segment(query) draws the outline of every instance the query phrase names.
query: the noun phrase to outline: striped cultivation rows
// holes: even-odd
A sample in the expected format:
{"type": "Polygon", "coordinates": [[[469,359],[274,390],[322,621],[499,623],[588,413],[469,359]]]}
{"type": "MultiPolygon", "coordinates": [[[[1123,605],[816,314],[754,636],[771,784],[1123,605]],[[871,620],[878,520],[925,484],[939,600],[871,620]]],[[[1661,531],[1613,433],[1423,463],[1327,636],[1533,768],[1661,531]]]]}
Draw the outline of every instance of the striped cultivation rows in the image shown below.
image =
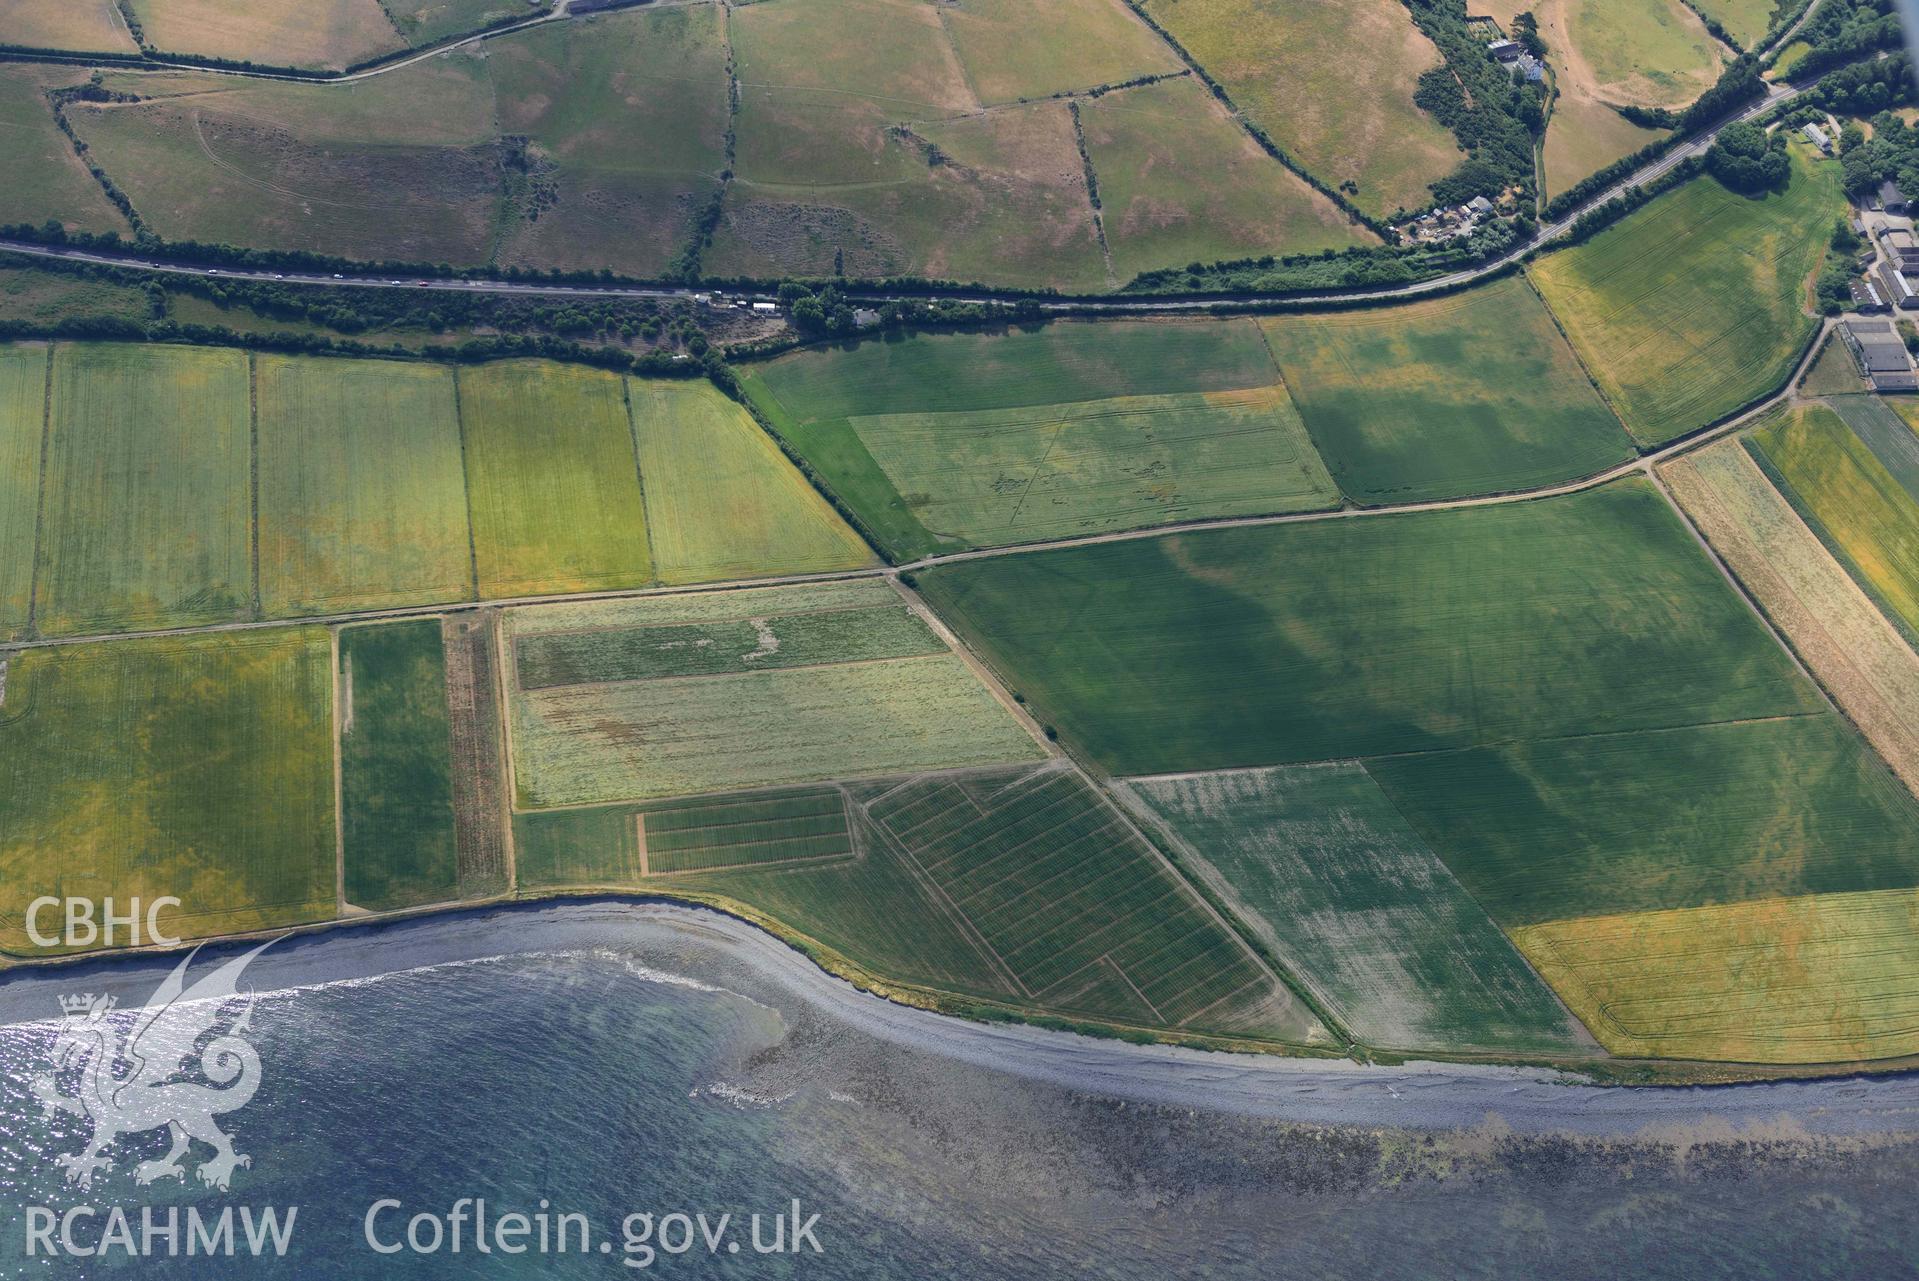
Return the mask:
{"type": "Polygon", "coordinates": [[[1275,985],[1246,949],[1181,886],[1117,812],[1076,772],[1045,768],[1010,775],[985,806],[947,777],[920,778],[873,801],[867,811],[913,858],[1024,990],[1046,1006],[1084,1009],[1128,1022],[1233,1029],[1240,1013],[1265,1001],[1275,985]]]}
{"type": "Polygon", "coordinates": [[[653,874],[699,871],[842,857],[854,852],[843,795],[835,788],[821,787],[743,797],[699,801],[648,810],[639,815],[648,870],[653,874]]]}

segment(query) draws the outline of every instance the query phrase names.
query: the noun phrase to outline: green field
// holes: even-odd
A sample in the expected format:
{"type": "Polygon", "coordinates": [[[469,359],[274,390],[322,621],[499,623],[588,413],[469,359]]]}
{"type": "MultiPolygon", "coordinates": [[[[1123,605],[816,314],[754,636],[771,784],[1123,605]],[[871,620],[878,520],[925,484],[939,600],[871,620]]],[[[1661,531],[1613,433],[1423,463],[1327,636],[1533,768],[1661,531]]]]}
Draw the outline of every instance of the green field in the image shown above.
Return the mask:
{"type": "Polygon", "coordinates": [[[1400,208],[1418,209],[1432,201],[1426,185],[1448,175],[1462,159],[1451,134],[1412,102],[1418,74],[1441,63],[1439,52],[1395,0],[1319,0],[1310,4],[1279,6],[1259,0],[1145,0],[1144,7],[1227,92],[1237,107],[1307,169],[1329,185],[1355,184],[1354,203],[1374,216],[1388,217],[1400,208]],[[1354,50],[1365,50],[1369,70],[1362,76],[1351,75],[1354,50]]]}
{"type": "Polygon", "coordinates": [[[683,384],[629,379],[627,388],[636,436],[655,570],[661,582],[676,584],[859,568],[873,563],[872,553],[743,410],[707,384],[683,384]]]}
{"type": "Polygon", "coordinates": [[[473,591],[460,432],[452,372],[442,366],[388,361],[261,356],[254,363],[257,447],[260,599],[268,616],[298,616],[467,599],[473,591]]]}
{"type": "Polygon", "coordinates": [[[1496,926],[1411,828],[1359,763],[1134,779],[1120,785],[1124,797],[1166,825],[1183,847],[1182,861],[1198,873],[1270,952],[1324,999],[1357,1038],[1368,1045],[1401,1048],[1479,1048],[1524,1053],[1573,1053],[1587,1047],[1576,1026],[1496,926]]]}
{"type": "Polygon", "coordinates": [[[917,656],[875,659],[869,610],[901,608],[901,597],[883,581],[860,580],[838,584],[647,598],[596,605],[529,607],[511,612],[507,626],[516,653],[544,644],[542,634],[671,626],[679,632],[746,639],[742,630],[725,624],[757,621],[773,639],[752,638],[754,650],[776,644],[786,616],[817,614],[801,623],[811,665],[756,671],[744,662],[718,675],[663,675],[607,683],[526,688],[527,663],[515,666],[510,715],[519,807],[530,808],[654,799],[846,778],[1024,760],[1040,755],[1039,747],[956,655],[913,636],[917,656]]]}
{"type": "Polygon", "coordinates": [[[842,955],[881,982],[904,982],[1058,1015],[1145,1027],[1313,1044],[1328,1039],[1313,1017],[1164,863],[1115,808],[1077,772],[1057,765],[878,780],[852,786],[705,798],[668,807],[620,807],[519,815],[515,827],[524,884],[549,887],[630,886],[739,904],[842,955]]]}
{"type": "Polygon", "coordinates": [[[1730,58],[1712,38],[1698,18],[1681,0],[1563,0],[1564,28],[1579,64],[1576,78],[1588,80],[1607,100],[1624,104],[1683,109],[1714,83],[1722,63],[1730,58]]]}
{"type": "Polygon", "coordinates": [[[1273,253],[1300,254],[1377,242],[1370,232],[1267,153],[1195,78],[1183,77],[1082,101],[1080,113],[1087,153],[1098,184],[1105,236],[1116,276],[1122,283],[1145,271],[1273,253]]]}
{"type": "Polygon", "coordinates": [[[939,12],[969,82],[982,104],[1006,104],[1062,92],[1123,83],[1150,75],[1178,73],[1183,67],[1175,54],[1119,0],[964,0],[939,12]]]}
{"type": "Polygon", "coordinates": [[[1919,435],[1881,399],[1872,395],[1847,395],[1832,397],[1827,404],[1868,448],[1881,465],[1915,501],[1919,503],[1919,435]]]}
{"type": "Polygon", "coordinates": [[[1705,724],[1656,731],[1578,736],[1370,761],[1368,768],[1394,802],[1442,856],[1474,898],[1504,926],[1844,891],[1919,886],[1919,807],[1839,715],[1823,712],[1739,723],[1705,724]]]}
{"type": "Polygon", "coordinates": [[[1308,430],[1341,490],[1361,503],[1403,502],[1533,488],[1594,473],[1632,456],[1634,445],[1595,390],[1540,301],[1522,277],[1515,276],[1441,299],[1382,309],[1272,318],[1264,322],[1269,343],[1308,430]]]}
{"type": "Polygon", "coordinates": [[[1755,47],[1768,32],[1776,16],[1783,10],[1790,10],[1793,6],[1780,0],[1694,0],[1697,10],[1720,23],[1741,46],[1749,49],[1755,47]]]}
{"type": "Polygon", "coordinates": [[[1919,505],[1857,435],[1831,409],[1809,404],[1775,416],[1748,437],[1748,449],[1779,478],[1785,492],[1838,559],[1891,614],[1910,629],[1919,629],[1919,505]]]}
{"type": "Polygon", "coordinates": [[[698,675],[715,675],[849,661],[865,661],[944,652],[946,647],[920,617],[902,604],[885,605],[686,624],[659,623],[633,628],[606,627],[590,631],[539,633],[520,638],[515,645],[517,681],[525,689],[698,675]]]}
{"type": "Polygon", "coordinates": [[[1818,710],[1822,703],[1651,486],[1634,479],[1569,496],[1482,508],[1210,531],[937,566],[919,575],[926,598],[1063,739],[1115,774],[1162,773],[1456,748],[1505,740],[1653,728],[1818,710]]]}
{"type": "Polygon", "coordinates": [[[251,608],[250,462],[246,355],[233,350],[106,344],[62,345],[55,350],[38,572],[37,628],[47,635],[217,623],[243,617],[251,608]]]}
{"type": "Polygon", "coordinates": [[[487,62],[504,134],[528,139],[526,174],[507,173],[510,207],[497,257],[501,264],[589,270],[604,268],[641,276],[659,275],[690,237],[695,209],[706,201],[725,165],[724,140],[728,119],[724,10],[717,5],[695,5],[655,12],[637,11],[576,18],[487,44],[487,62]]]}
{"type": "Polygon", "coordinates": [[[1641,444],[1656,445],[1718,420],[1782,385],[1818,323],[1807,311],[1806,281],[1822,263],[1830,227],[1844,212],[1837,164],[1809,159],[1797,146],[1789,191],[1756,199],[1735,195],[1709,176],[1694,179],[1576,247],[1544,256],[1528,270],[1610,402],[1641,444]]]}
{"type": "Polygon", "coordinates": [[[345,895],[348,904],[371,910],[394,909],[456,898],[458,883],[446,673],[439,618],[385,624],[342,628],[339,634],[340,743],[345,895]]]}
{"type": "Polygon", "coordinates": [[[1863,393],[1870,389],[1859,372],[1857,364],[1844,342],[1835,334],[1826,339],[1818,355],[1802,379],[1799,390],[1803,395],[1817,397],[1863,393]]]}
{"type": "Polygon", "coordinates": [[[327,634],[323,630],[286,628],[265,632],[105,643],[32,650],[11,656],[0,718],[0,796],[6,797],[6,820],[0,830],[0,946],[15,952],[38,952],[24,934],[24,910],[39,895],[126,899],[177,896],[180,908],[160,915],[163,928],[188,938],[280,927],[334,916],[335,848],[327,634]]]}
{"type": "Polygon", "coordinates": [[[47,348],[35,343],[0,347],[0,546],[10,550],[0,561],[0,640],[15,640],[26,630],[30,617],[48,362],[47,348]]]}
{"type": "Polygon", "coordinates": [[[1066,323],[1003,334],[925,335],[798,353],[760,367],[742,380],[750,397],[776,430],[816,469],[893,555],[906,560],[938,550],[1134,527],[1201,516],[1285,511],[1332,505],[1337,497],[1309,443],[1253,324],[1230,323],[1066,323]]]}
{"type": "Polygon", "coordinates": [[[6,157],[8,180],[0,186],[0,224],[21,223],[39,226],[51,217],[71,230],[128,233],[129,226],[74,154],[70,143],[58,128],[45,97],[46,90],[78,83],[85,78],[76,68],[0,64],[0,154],[6,157]]]}
{"type": "Polygon", "coordinates": [[[544,361],[507,361],[463,369],[459,374],[460,408],[480,595],[487,598],[638,587],[652,582],[653,570],[623,379],[611,373],[544,361]]]}

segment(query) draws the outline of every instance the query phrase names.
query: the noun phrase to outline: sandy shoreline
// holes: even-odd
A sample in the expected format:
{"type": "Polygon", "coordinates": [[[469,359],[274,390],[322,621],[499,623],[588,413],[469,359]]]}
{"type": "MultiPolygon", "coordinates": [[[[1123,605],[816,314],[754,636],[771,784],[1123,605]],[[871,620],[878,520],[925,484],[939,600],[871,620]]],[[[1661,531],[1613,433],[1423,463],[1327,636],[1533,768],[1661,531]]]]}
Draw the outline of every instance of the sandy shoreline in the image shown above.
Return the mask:
{"type": "MultiPolygon", "coordinates": [[[[1127,1044],[1016,1024],[982,1024],[903,1006],[858,990],[763,931],[717,912],[666,903],[588,902],[493,908],[285,938],[254,961],[247,980],[260,993],[371,979],[403,971],[520,954],[614,950],[632,953],[663,973],[699,978],[778,1009],[799,1001],[816,1014],[877,1040],[972,1066],[1106,1097],[1304,1123],[1424,1130],[1464,1130],[1491,1124],[1520,1132],[1622,1137],[1662,1131],[1693,1135],[1744,1131],[1841,1136],[1919,1133],[1919,1074],[1689,1087],[1594,1087],[1543,1069],[1416,1062],[1395,1067],[1127,1044]]],[[[55,1018],[58,994],[74,991],[110,992],[127,1008],[142,1003],[177,958],[141,954],[88,961],[46,972],[17,972],[0,980],[0,1026],[55,1018]]],[[[235,944],[208,946],[207,958],[239,949],[235,944]]]]}

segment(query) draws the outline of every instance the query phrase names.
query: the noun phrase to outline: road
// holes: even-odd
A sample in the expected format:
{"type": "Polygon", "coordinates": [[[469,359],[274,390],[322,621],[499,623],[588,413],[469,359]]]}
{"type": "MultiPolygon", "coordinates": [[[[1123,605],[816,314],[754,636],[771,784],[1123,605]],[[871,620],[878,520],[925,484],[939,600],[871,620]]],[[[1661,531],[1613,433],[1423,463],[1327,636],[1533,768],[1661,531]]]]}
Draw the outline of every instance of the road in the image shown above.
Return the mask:
{"type": "MultiPolygon", "coordinates": [[[[1806,87],[1774,84],[1765,98],[1729,115],[1704,132],[1578,205],[1569,214],[1542,228],[1529,242],[1471,268],[1416,283],[1320,294],[1262,293],[1184,297],[1118,297],[1083,300],[1036,300],[1042,312],[1154,315],[1258,307],[1281,303],[1296,307],[1337,307],[1366,302],[1381,302],[1450,290],[1510,267],[1568,232],[1580,216],[1633,188],[1651,183],[1691,157],[1703,154],[1724,127],[1754,118],[1802,94],[1806,87]]],[[[501,280],[398,277],[375,273],[251,270],[168,262],[147,257],[136,250],[105,251],[0,238],[0,251],[168,275],[349,288],[402,288],[472,294],[488,293],[531,297],[678,300],[713,292],[709,287],[576,284],[501,280]]],[[[847,297],[863,304],[933,300],[980,304],[1018,302],[1021,296],[976,290],[930,290],[908,293],[853,289],[847,297]]],[[[768,291],[749,291],[733,295],[756,301],[774,298],[768,291]]],[[[551,14],[532,22],[556,21],[566,12],[564,3],[551,14]]],[[[435,56],[444,49],[422,53],[419,58],[435,56]]]]}
{"type": "Polygon", "coordinates": [[[632,599],[658,595],[902,575],[945,565],[1209,530],[1354,519],[1503,505],[1584,492],[1633,474],[1649,474],[1658,464],[1737,432],[1778,405],[1796,400],[1796,387],[1837,322],[1825,320],[1779,391],[1720,423],[1583,478],[1525,490],[1453,499],[1257,516],[1203,518],[1065,539],[1044,540],[932,555],[898,565],[777,577],[761,577],[678,586],[444,602],[286,619],[241,620],[184,627],[34,639],[0,644],[0,660],[18,651],[111,641],[251,630],[294,625],[333,624],[441,615],[482,608],[632,599]]]}

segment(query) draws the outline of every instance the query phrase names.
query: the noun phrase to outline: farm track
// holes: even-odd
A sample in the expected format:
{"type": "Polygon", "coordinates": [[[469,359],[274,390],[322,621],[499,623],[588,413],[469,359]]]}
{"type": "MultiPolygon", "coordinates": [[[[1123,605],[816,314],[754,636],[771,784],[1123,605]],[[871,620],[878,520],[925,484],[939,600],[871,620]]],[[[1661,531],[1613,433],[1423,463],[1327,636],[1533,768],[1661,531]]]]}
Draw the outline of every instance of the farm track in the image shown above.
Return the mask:
{"type": "MultiPolygon", "coordinates": [[[[0,656],[19,651],[165,636],[185,636],[306,625],[336,625],[360,621],[463,614],[484,609],[628,599],[865,578],[888,578],[898,583],[899,576],[943,565],[1215,530],[1353,519],[1498,506],[1580,493],[1635,474],[1652,477],[1654,467],[1735,433],[1780,404],[1797,402],[1796,387],[1836,324],[1828,319],[1817,329],[1780,390],[1720,422],[1584,478],[1532,489],[1471,497],[1271,515],[1208,518],[1072,538],[1029,542],[933,555],[889,566],[634,589],[452,601],[290,618],[243,620],[191,626],[18,640],[0,644],[0,656]]],[[[1033,723],[1021,708],[1020,722],[1031,732],[1033,723]]]]}

